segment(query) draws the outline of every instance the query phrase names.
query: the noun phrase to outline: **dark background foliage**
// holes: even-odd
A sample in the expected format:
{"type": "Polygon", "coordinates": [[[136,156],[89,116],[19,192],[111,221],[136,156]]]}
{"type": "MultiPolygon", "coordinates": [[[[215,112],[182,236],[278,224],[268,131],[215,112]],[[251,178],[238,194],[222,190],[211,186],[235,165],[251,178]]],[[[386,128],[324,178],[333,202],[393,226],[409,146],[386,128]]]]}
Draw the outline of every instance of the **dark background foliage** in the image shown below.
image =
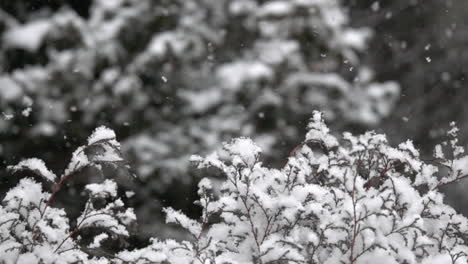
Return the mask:
{"type": "MultiPolygon", "coordinates": [[[[467,131],[467,120],[465,99],[467,95],[466,65],[468,58],[468,54],[466,50],[468,23],[466,15],[467,2],[447,0],[441,1],[434,0],[424,1],[419,0],[407,1],[398,1],[379,1],[379,9],[375,12],[371,6],[377,1],[350,1],[351,22],[356,25],[371,25],[377,35],[371,40],[371,44],[366,57],[373,66],[378,78],[398,80],[402,88],[402,93],[397,106],[388,120],[380,124],[381,128],[397,142],[409,138],[413,139],[417,145],[426,152],[431,151],[434,144],[444,136],[444,127],[451,121],[457,121],[462,131],[467,131]]],[[[462,141],[466,143],[466,133],[461,133],[462,141]]]]}
{"type": "MultiPolygon", "coordinates": [[[[377,1],[350,1],[351,20],[354,25],[372,25],[377,35],[373,38],[366,58],[374,68],[378,78],[398,80],[402,88],[401,97],[390,118],[380,123],[380,129],[388,135],[395,142],[399,142],[408,138],[413,139],[415,144],[421,149],[426,157],[431,154],[434,146],[444,138],[447,125],[450,121],[456,121],[461,130],[460,139],[461,145],[466,145],[468,138],[468,120],[466,98],[468,98],[467,79],[467,70],[468,54],[466,47],[468,40],[468,23],[466,12],[468,5],[466,1],[450,0],[439,1],[435,0],[423,1],[419,0],[405,1],[379,1],[379,7],[377,11],[371,7],[377,1]]],[[[464,205],[467,198],[461,192],[467,186],[461,182],[460,186],[454,186],[447,188],[448,200],[458,209],[464,213],[468,213],[464,205]]]]}

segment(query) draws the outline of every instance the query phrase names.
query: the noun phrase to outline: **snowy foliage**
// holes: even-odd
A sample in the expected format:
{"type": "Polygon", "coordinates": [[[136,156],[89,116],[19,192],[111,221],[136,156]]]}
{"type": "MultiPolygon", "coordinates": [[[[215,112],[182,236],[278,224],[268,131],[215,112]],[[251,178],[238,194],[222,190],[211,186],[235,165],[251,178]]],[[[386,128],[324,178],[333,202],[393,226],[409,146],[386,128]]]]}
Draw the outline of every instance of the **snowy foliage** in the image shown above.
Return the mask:
{"type": "MultiPolygon", "coordinates": [[[[309,123],[309,130],[303,143],[294,150],[282,169],[267,168],[261,163],[262,149],[248,138],[235,139],[224,145],[224,154],[213,154],[206,157],[193,156],[192,161],[200,168],[215,168],[225,179],[220,187],[207,178],[200,181],[198,194],[200,198],[197,203],[202,209],[200,220],[191,219],[182,212],[169,208],[165,209],[167,223],[178,225],[187,231],[187,241],[152,238],[147,246],[136,249],[124,247],[112,252],[106,251],[104,245],[108,240],[129,236],[128,226],[136,220],[133,211],[125,208],[116,191],[117,186],[112,180],[86,185],[89,200],[72,229],[64,210],[52,207],[53,194],[43,191],[40,184],[29,178],[22,179],[18,185],[7,193],[0,208],[0,255],[5,263],[29,263],[38,259],[46,263],[224,263],[323,263],[328,264],[357,263],[423,263],[460,264],[468,262],[468,220],[443,202],[443,196],[439,191],[440,187],[464,179],[467,173],[457,165],[467,159],[462,148],[457,145],[457,128],[453,125],[448,134],[448,141],[437,147],[433,164],[423,161],[410,140],[392,148],[383,135],[370,132],[357,136],[345,132],[340,140],[331,135],[321,113],[315,112],[309,123]],[[437,178],[438,166],[450,168],[447,177],[437,178]],[[95,231],[88,240],[78,235],[86,229],[95,231]]],[[[115,134],[101,127],[93,135],[101,141],[88,141],[95,145],[115,140],[115,134]]],[[[38,173],[37,166],[30,166],[33,172],[38,173]]]]}
{"type": "Polygon", "coordinates": [[[110,263],[102,255],[108,255],[110,249],[101,245],[106,240],[112,240],[117,241],[130,235],[128,228],[132,226],[136,220],[133,210],[125,207],[121,199],[117,197],[117,184],[112,180],[106,180],[101,183],[88,184],[85,188],[88,199],[79,217],[73,221],[69,219],[63,209],[53,207],[55,195],[71,177],[76,176],[76,171],[88,167],[99,167],[100,164],[121,161],[116,159],[109,160],[108,155],[114,157],[119,146],[115,139],[115,134],[110,130],[102,127],[97,129],[90,138],[88,145],[80,147],[74,154],[69,166],[57,181],[52,172],[46,168],[43,161],[36,159],[25,160],[10,168],[13,172],[22,170],[39,175],[47,179],[46,185],[51,191],[46,191],[41,183],[29,177],[21,179],[17,186],[7,192],[0,207],[0,262],[5,264],[22,263],[110,263]],[[87,148],[101,146],[104,150],[97,156],[90,158],[83,154],[87,148]],[[111,147],[114,149],[105,149],[105,146],[111,147]]]}
{"type": "MultiPolygon", "coordinates": [[[[213,155],[207,158],[193,157],[200,167],[216,167],[226,178],[219,197],[214,197],[211,185],[206,178],[200,184],[200,204],[203,209],[203,215],[198,223],[173,210],[167,210],[168,221],[181,225],[192,235],[193,241],[176,244],[172,241],[163,242],[155,240],[148,249],[165,255],[165,260],[172,263],[254,263],[466,263],[468,259],[468,220],[443,203],[443,196],[438,189],[443,184],[460,180],[466,176],[461,173],[451,174],[439,180],[436,175],[437,167],[421,161],[419,154],[410,141],[401,144],[396,148],[389,146],[384,136],[370,132],[357,137],[345,132],[341,145],[329,133],[320,114],[316,112],[311,121],[309,135],[319,135],[307,139],[288,161],[281,170],[267,168],[261,164],[259,149],[253,142],[245,139],[234,140],[224,148],[231,155],[225,160],[215,159],[213,155]],[[243,152],[236,151],[243,145],[243,152]]],[[[456,144],[456,139],[452,138],[450,146],[454,154],[452,164],[461,159],[461,150],[456,144]]],[[[452,129],[448,135],[453,137],[456,130],[452,129]]],[[[139,250],[140,257],[149,253],[139,250]]]]}

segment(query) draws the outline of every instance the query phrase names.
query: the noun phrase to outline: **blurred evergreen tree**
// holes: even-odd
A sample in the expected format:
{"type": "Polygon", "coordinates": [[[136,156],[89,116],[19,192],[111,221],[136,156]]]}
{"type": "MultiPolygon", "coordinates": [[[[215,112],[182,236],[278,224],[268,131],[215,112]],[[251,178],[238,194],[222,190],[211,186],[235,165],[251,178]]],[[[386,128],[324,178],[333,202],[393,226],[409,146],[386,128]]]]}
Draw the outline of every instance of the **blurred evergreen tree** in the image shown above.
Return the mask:
{"type": "MultiPolygon", "coordinates": [[[[197,187],[189,169],[189,157],[193,154],[206,154],[221,147],[221,142],[237,136],[253,137],[270,156],[265,157],[274,164],[280,164],[288,155],[287,151],[303,137],[303,128],[314,109],[320,109],[335,128],[373,127],[390,114],[399,94],[398,85],[393,82],[375,83],[373,70],[361,63],[372,30],[362,27],[350,27],[348,15],[337,0],[316,1],[206,0],[95,0],[89,8],[83,3],[54,1],[37,4],[22,2],[3,6],[0,59],[3,73],[0,77],[0,105],[3,117],[0,121],[0,156],[6,164],[14,164],[33,153],[37,154],[55,169],[60,169],[68,161],[56,159],[56,153],[70,153],[96,126],[105,125],[116,130],[125,154],[132,162],[140,181],[136,197],[137,214],[149,232],[165,232],[154,225],[155,211],[163,204],[191,210],[197,187]]],[[[79,196],[83,185],[76,183],[68,191],[79,196]]]]}

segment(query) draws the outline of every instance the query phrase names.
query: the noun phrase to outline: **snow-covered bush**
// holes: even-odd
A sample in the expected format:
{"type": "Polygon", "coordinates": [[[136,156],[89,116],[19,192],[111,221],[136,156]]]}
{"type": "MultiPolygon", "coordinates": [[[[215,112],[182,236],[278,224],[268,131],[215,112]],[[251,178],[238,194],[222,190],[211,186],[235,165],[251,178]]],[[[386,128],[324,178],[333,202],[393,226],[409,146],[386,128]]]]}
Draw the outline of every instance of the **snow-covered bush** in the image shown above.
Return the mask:
{"type": "MultiPolygon", "coordinates": [[[[224,144],[224,151],[204,157],[193,156],[192,161],[200,168],[214,168],[224,179],[221,185],[206,178],[199,182],[199,205],[203,210],[199,220],[191,219],[179,211],[171,208],[165,209],[167,223],[179,225],[187,231],[187,241],[153,238],[148,246],[136,249],[132,246],[111,252],[103,250],[101,242],[120,236],[128,236],[127,225],[135,220],[131,210],[122,208],[124,204],[116,197],[116,185],[110,179],[101,184],[89,184],[86,188],[91,198],[71,232],[64,211],[50,206],[53,195],[41,190],[41,186],[32,179],[24,179],[6,195],[1,208],[0,233],[0,257],[14,263],[17,259],[26,260],[41,258],[47,263],[60,260],[65,263],[80,261],[87,263],[322,263],[330,264],[347,263],[423,263],[460,264],[468,262],[468,220],[444,203],[439,188],[466,178],[468,171],[463,165],[468,158],[457,142],[457,129],[454,125],[448,133],[449,140],[435,147],[434,160],[423,162],[410,140],[395,147],[390,147],[384,135],[370,132],[357,136],[345,132],[340,140],[331,135],[321,113],[315,112],[309,123],[305,141],[291,152],[290,157],[281,169],[273,169],[264,166],[261,161],[262,149],[249,138],[238,138],[224,144]],[[83,242],[78,233],[91,226],[100,228],[100,232],[83,242]],[[93,199],[113,198],[114,202],[96,207],[93,199]],[[447,168],[445,177],[437,178],[438,166],[447,168]]],[[[15,170],[28,168],[51,182],[56,178],[39,160],[28,160],[10,168],[15,170]]],[[[102,144],[116,147],[115,136],[111,131],[101,128],[88,141],[89,145],[102,144]]],[[[94,166],[107,161],[121,161],[112,148],[87,163],[94,166]]],[[[78,150],[71,164],[78,164],[87,158],[78,154],[78,150]]]]}
{"type": "Polygon", "coordinates": [[[106,257],[119,249],[128,246],[125,242],[136,219],[133,209],[126,208],[117,194],[117,185],[112,179],[107,179],[100,183],[93,183],[86,185],[85,190],[88,198],[80,216],[71,222],[67,216],[64,209],[54,207],[56,195],[71,177],[79,177],[82,170],[91,167],[96,167],[100,170],[103,165],[121,166],[122,160],[119,153],[120,144],[115,140],[115,135],[113,131],[100,126],[88,139],[88,144],[77,149],[73,155],[68,167],[59,178],[45,166],[44,162],[38,159],[27,159],[9,168],[13,171],[24,170],[31,176],[21,179],[17,186],[7,192],[0,207],[0,263],[8,264],[19,263],[109,263],[98,261],[101,256],[106,257]],[[92,149],[100,149],[99,154],[95,151],[88,152],[92,149]],[[44,190],[47,186],[51,190],[44,190]]]}
{"type": "Polygon", "coordinates": [[[119,255],[124,260],[139,263],[146,263],[144,259],[155,262],[184,263],[408,263],[468,263],[468,220],[443,203],[443,196],[437,188],[466,178],[467,169],[457,165],[467,158],[455,140],[456,128],[448,133],[453,138],[445,145],[453,157],[447,160],[441,146],[436,147],[435,157],[443,164],[451,168],[447,176],[439,180],[436,175],[437,167],[421,160],[410,140],[395,148],[388,145],[385,136],[369,132],[357,137],[345,132],[341,141],[330,135],[321,114],[316,112],[311,120],[304,144],[297,148],[281,170],[265,167],[261,162],[261,149],[248,138],[238,138],[224,145],[225,155],[213,154],[203,158],[197,156],[192,159],[202,168],[215,166],[226,179],[220,187],[213,186],[207,178],[199,183],[200,206],[204,209],[200,221],[191,220],[180,212],[166,209],[168,223],[176,223],[187,230],[193,239],[183,242],[153,240],[149,247],[131,252],[124,252],[119,255]]]}

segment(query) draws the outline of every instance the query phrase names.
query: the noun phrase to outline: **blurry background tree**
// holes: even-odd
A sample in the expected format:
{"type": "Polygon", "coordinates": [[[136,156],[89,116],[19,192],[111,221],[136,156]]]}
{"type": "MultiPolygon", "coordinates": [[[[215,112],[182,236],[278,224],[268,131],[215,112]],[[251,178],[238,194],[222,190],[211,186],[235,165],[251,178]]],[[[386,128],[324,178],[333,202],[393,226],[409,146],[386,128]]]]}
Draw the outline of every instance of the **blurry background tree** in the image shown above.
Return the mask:
{"type": "MultiPolygon", "coordinates": [[[[357,132],[369,127],[384,130],[394,142],[413,137],[416,144],[428,153],[451,119],[458,121],[462,131],[467,131],[465,93],[466,27],[465,11],[468,4],[461,1],[356,1],[314,1],[279,0],[275,1],[245,0],[161,0],[25,1],[2,1],[0,19],[1,48],[0,104],[2,117],[0,121],[0,157],[5,164],[16,164],[20,159],[39,154],[55,170],[61,169],[68,160],[57,160],[56,152],[69,154],[96,126],[106,125],[116,130],[123,145],[124,154],[131,160],[139,178],[135,207],[147,233],[162,232],[154,222],[154,215],[164,203],[194,214],[192,202],[196,197],[194,175],[190,175],[188,157],[192,154],[206,154],[221,146],[222,141],[238,136],[250,136],[261,145],[269,161],[278,164],[288,155],[287,151],[303,137],[303,129],[313,109],[322,110],[334,130],[351,130],[357,132]],[[386,80],[398,80],[402,86],[402,95],[396,108],[399,86],[386,80]]],[[[2,178],[1,188],[6,190],[12,187],[9,179],[2,178]]],[[[76,183],[76,195],[80,194],[82,185],[76,183]]]]}

